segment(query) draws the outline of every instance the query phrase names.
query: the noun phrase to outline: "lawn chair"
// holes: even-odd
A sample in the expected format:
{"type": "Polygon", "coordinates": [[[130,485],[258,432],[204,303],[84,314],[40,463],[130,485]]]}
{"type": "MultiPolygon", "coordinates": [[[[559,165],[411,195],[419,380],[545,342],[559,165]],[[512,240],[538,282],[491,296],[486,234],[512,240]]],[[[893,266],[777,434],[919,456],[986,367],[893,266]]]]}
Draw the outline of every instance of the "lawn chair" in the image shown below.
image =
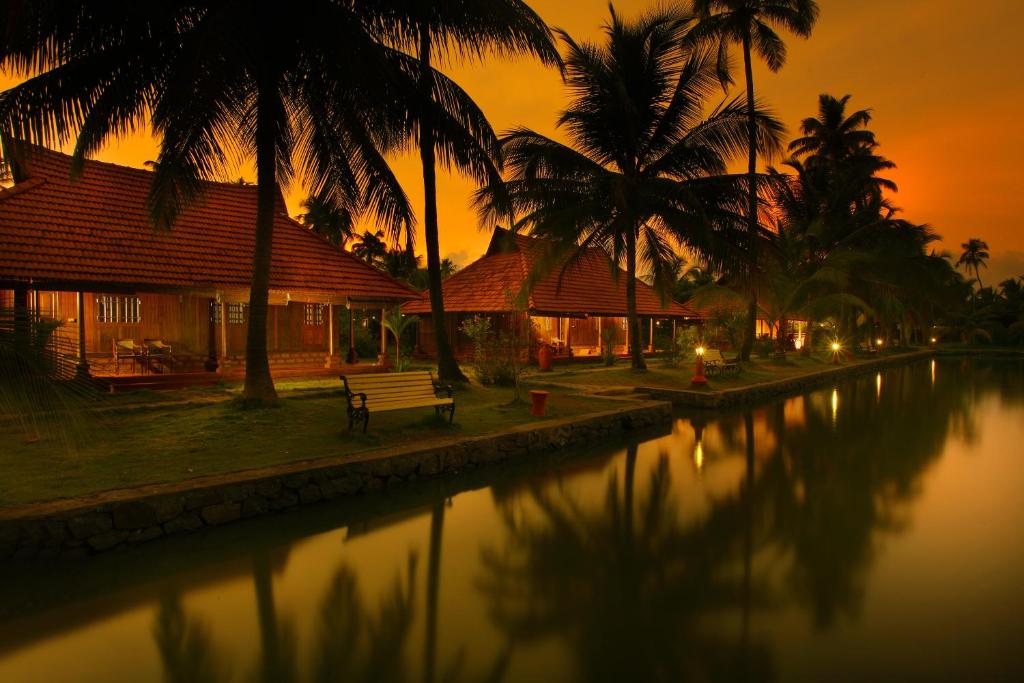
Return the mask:
{"type": "Polygon", "coordinates": [[[162,370],[158,369],[157,364],[173,371],[174,360],[173,355],[172,346],[166,343],[161,339],[144,339],[143,343],[145,348],[147,366],[152,370],[162,373],[162,370]]]}
{"type": "Polygon", "coordinates": [[[132,339],[116,339],[113,343],[113,358],[115,366],[115,374],[119,374],[120,363],[122,359],[129,359],[134,373],[136,364],[145,369],[144,358],[144,347],[140,346],[132,339]]]}
{"type": "Polygon", "coordinates": [[[704,363],[707,374],[711,375],[728,374],[738,374],[740,371],[740,364],[738,359],[726,359],[720,350],[716,349],[706,349],[704,353],[704,363]]]}

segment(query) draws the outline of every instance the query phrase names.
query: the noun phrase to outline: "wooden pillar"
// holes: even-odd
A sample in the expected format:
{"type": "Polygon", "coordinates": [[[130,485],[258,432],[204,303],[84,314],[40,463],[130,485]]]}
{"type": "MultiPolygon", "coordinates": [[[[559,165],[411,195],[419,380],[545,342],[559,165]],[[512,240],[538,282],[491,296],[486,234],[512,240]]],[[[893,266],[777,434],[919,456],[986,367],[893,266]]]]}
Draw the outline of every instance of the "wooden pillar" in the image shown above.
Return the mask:
{"type": "Polygon", "coordinates": [[[328,356],[333,357],[334,353],[334,324],[333,326],[334,313],[333,304],[329,303],[328,305],[328,356]]]}
{"type": "Polygon", "coordinates": [[[355,347],[355,336],[354,313],[355,309],[350,305],[348,306],[349,322],[349,347],[346,358],[346,362],[350,364],[355,364],[357,361],[357,357],[355,347]]]}
{"type": "Polygon", "coordinates": [[[28,288],[21,286],[15,286],[13,293],[13,319],[14,343],[16,349],[23,352],[27,352],[29,346],[30,332],[29,293],[28,288]]]}
{"type": "Polygon", "coordinates": [[[653,353],[654,349],[654,319],[652,316],[649,320],[649,338],[648,351],[653,353]]]}
{"type": "Polygon", "coordinates": [[[631,331],[631,326],[628,316],[625,319],[626,323],[625,328],[625,348],[627,353],[629,353],[631,349],[630,343],[631,343],[630,337],[631,331]]]}
{"type": "Polygon", "coordinates": [[[386,362],[387,344],[387,331],[384,325],[384,321],[386,312],[386,308],[382,307],[381,311],[380,350],[380,355],[381,363],[386,362]]]}
{"type": "Polygon", "coordinates": [[[217,349],[217,327],[214,313],[217,309],[218,303],[214,297],[208,300],[207,312],[208,322],[208,358],[204,365],[204,369],[209,372],[214,372],[219,368],[217,349]]]}
{"type": "Polygon", "coordinates": [[[228,305],[222,296],[220,304],[220,312],[221,352],[221,357],[226,360],[228,353],[228,337],[227,333],[228,315],[228,305]]]}
{"type": "Polygon", "coordinates": [[[567,317],[566,320],[566,333],[565,337],[566,349],[567,355],[571,358],[573,355],[571,341],[571,327],[572,319],[567,317]]]}
{"type": "Polygon", "coordinates": [[[84,299],[84,292],[78,291],[76,294],[76,319],[78,335],[77,346],[78,363],[76,367],[76,376],[80,378],[88,378],[90,375],[86,352],[86,333],[84,299]]]}
{"type": "Polygon", "coordinates": [[[604,352],[603,351],[604,342],[603,337],[603,319],[600,315],[597,318],[597,331],[598,345],[599,354],[604,352]]]}

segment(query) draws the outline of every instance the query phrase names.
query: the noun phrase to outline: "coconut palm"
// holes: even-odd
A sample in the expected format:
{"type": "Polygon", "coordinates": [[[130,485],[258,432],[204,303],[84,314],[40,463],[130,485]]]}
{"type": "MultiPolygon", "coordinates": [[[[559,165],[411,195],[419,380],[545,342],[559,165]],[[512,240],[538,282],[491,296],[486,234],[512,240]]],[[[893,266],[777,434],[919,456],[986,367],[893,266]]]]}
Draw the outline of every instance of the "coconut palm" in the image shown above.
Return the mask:
{"type": "MultiPolygon", "coordinates": [[[[328,196],[357,215],[370,214],[393,239],[410,230],[414,214],[384,155],[413,136],[418,120],[432,117],[446,144],[485,129],[486,121],[467,95],[452,82],[401,49],[406,34],[392,17],[407,8],[398,0],[347,2],[300,0],[283,13],[275,6],[236,2],[142,5],[126,2],[74,5],[18,1],[6,4],[5,29],[0,48],[0,65],[30,78],[0,97],[0,131],[10,160],[16,139],[51,146],[76,140],[75,157],[79,163],[112,136],[142,127],[148,120],[162,141],[149,203],[157,226],[170,227],[181,205],[194,199],[201,187],[198,181],[222,175],[229,160],[255,159],[258,197],[246,351],[245,405],[265,405],[277,400],[269,369],[266,328],[274,212],[279,211],[280,188],[299,175],[317,196],[328,196]]],[[[472,141],[461,140],[461,149],[473,149],[472,141]]]]}
{"type": "MultiPolygon", "coordinates": [[[[776,29],[783,28],[801,37],[808,37],[818,17],[818,6],[814,0],[695,0],[694,5],[699,21],[687,38],[693,42],[712,41],[717,44],[719,77],[724,86],[732,82],[729,66],[729,48],[733,44],[739,43],[743,52],[748,122],[748,193],[747,216],[749,270],[753,273],[757,267],[758,200],[755,179],[757,171],[757,130],[755,104],[755,92],[752,67],[752,53],[756,52],[772,72],[778,72],[785,63],[786,46],[776,29]]],[[[741,355],[743,360],[748,360],[753,346],[757,313],[757,291],[751,287],[747,324],[741,355]]]]}
{"type": "Polygon", "coordinates": [[[304,213],[298,216],[299,221],[311,230],[339,247],[344,247],[354,236],[354,223],[352,213],[349,209],[338,205],[329,197],[311,195],[301,203],[304,213]]]}
{"type": "Polygon", "coordinates": [[[788,149],[795,159],[802,159],[807,171],[818,183],[829,187],[834,209],[847,212],[851,203],[862,205],[881,197],[883,191],[896,192],[898,187],[892,180],[879,177],[878,173],[896,167],[891,161],[875,154],[878,144],[873,132],[867,127],[871,120],[871,110],[863,109],[847,114],[846,107],[851,97],[847,95],[839,98],[823,93],[819,97],[818,116],[803,119],[800,126],[801,136],[790,143],[788,149]]]}
{"type": "MultiPolygon", "coordinates": [[[[656,11],[626,23],[612,9],[603,44],[578,43],[563,31],[567,80],[572,100],[557,120],[569,141],[567,145],[525,128],[515,129],[501,139],[510,178],[503,185],[484,189],[477,196],[477,204],[485,221],[519,217],[518,224],[559,245],[547,266],[568,269],[588,247],[602,246],[617,263],[625,263],[627,308],[632,340],[640,339],[635,283],[639,265],[653,276],[653,282],[666,296],[673,283],[674,248],[685,246],[712,263],[729,257],[728,246],[742,208],[744,194],[740,178],[726,175],[727,160],[742,152],[746,143],[746,103],[740,98],[719,104],[705,117],[707,102],[717,87],[713,55],[704,49],[686,50],[680,46],[687,18],[672,11],[656,11]]],[[[782,126],[764,112],[755,110],[759,149],[777,150],[782,126]]],[[[633,369],[645,369],[639,343],[631,346],[633,369]]]]}
{"type": "Polygon", "coordinates": [[[351,250],[353,255],[371,265],[379,268],[388,252],[388,249],[384,234],[381,230],[374,233],[368,231],[364,231],[353,244],[351,250]]]}
{"type": "Polygon", "coordinates": [[[972,269],[978,284],[979,291],[983,288],[980,276],[980,267],[987,267],[987,261],[990,257],[987,244],[984,240],[977,238],[971,238],[961,245],[962,252],[956,263],[957,267],[963,267],[969,274],[972,269]]]}
{"type": "Polygon", "coordinates": [[[438,359],[438,373],[441,380],[465,381],[454,355],[445,324],[436,189],[436,168],[438,161],[445,170],[455,169],[479,182],[494,182],[498,177],[498,149],[496,136],[481,112],[471,121],[451,116],[449,105],[431,85],[432,60],[456,57],[478,58],[490,52],[506,55],[530,53],[550,65],[558,64],[559,59],[549,30],[541,18],[521,0],[386,0],[393,10],[387,17],[402,35],[401,45],[419,59],[421,78],[416,92],[422,109],[418,118],[417,140],[422,166],[425,202],[423,216],[432,320],[438,359]]]}

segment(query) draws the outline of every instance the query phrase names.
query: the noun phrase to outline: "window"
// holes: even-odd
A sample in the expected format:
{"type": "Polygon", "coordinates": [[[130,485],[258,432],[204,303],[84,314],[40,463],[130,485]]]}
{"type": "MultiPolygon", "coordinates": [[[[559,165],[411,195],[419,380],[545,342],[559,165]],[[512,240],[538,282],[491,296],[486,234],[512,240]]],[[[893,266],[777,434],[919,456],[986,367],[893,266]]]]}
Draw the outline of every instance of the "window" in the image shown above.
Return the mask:
{"type": "Polygon", "coordinates": [[[141,300],[135,296],[123,296],[103,295],[96,298],[96,321],[102,323],[127,323],[132,324],[141,322],[141,300]]]}
{"type": "Polygon", "coordinates": [[[229,303],[227,306],[227,320],[228,324],[240,325],[245,324],[247,316],[247,304],[241,303],[229,303]]]}
{"type": "Polygon", "coordinates": [[[210,317],[209,319],[211,323],[218,324],[221,322],[221,304],[214,300],[210,300],[210,317]]]}
{"type": "Polygon", "coordinates": [[[323,308],[321,304],[304,304],[304,324],[307,326],[323,326],[323,308]]]}

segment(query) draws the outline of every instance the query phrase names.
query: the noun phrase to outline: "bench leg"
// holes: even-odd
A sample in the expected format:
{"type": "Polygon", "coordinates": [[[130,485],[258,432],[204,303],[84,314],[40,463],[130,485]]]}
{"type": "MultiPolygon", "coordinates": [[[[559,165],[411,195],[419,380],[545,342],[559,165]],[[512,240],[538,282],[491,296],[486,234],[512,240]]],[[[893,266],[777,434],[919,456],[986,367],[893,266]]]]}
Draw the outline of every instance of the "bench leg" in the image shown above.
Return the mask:
{"type": "Polygon", "coordinates": [[[453,421],[455,410],[455,405],[453,402],[449,408],[449,423],[450,425],[454,422],[453,421]]]}

